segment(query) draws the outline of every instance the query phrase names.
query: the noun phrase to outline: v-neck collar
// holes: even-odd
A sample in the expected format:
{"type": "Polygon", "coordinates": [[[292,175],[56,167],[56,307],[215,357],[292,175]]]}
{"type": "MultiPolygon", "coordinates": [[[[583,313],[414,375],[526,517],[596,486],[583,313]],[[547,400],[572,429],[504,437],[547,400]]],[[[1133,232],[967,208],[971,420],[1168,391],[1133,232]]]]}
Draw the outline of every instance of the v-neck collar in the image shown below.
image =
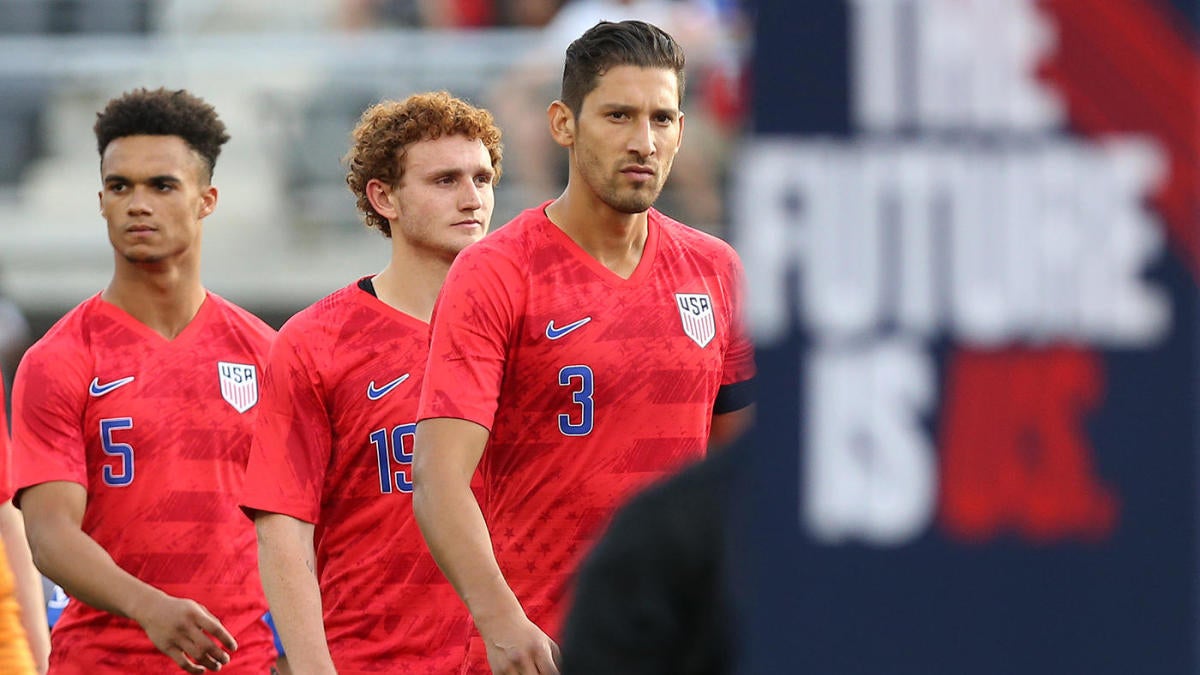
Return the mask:
{"type": "Polygon", "coordinates": [[[205,297],[197,312],[180,333],[172,339],[167,338],[136,318],[120,307],[102,298],[100,292],[95,296],[101,311],[137,334],[156,347],[181,345],[191,341],[193,335],[201,331],[209,316],[213,311],[214,300],[211,293],[205,288],[205,297]]]}
{"type": "Polygon", "coordinates": [[[652,273],[658,251],[661,226],[658,212],[651,208],[647,213],[647,236],[640,260],[629,278],[624,278],[612,271],[585,250],[550,219],[546,212],[546,208],[551,202],[547,201],[540,209],[543,228],[549,231],[549,236],[576,258],[580,264],[589,269],[601,280],[612,287],[623,287],[636,286],[652,273]]]}
{"type": "MultiPolygon", "coordinates": [[[[353,284],[353,297],[355,301],[392,320],[409,325],[414,328],[429,331],[429,324],[422,320],[390,305],[379,298],[376,291],[374,293],[363,288],[362,283],[363,279],[371,279],[370,276],[361,278],[353,284]]],[[[370,287],[374,288],[373,281],[370,287]]]]}

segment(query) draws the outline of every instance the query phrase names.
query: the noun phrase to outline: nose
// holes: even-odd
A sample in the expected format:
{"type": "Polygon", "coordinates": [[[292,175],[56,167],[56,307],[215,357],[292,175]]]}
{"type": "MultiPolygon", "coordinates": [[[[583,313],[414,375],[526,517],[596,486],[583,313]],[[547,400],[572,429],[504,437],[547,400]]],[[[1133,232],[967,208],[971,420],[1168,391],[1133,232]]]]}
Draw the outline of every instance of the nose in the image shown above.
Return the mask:
{"type": "Polygon", "coordinates": [[[127,210],[130,215],[145,215],[150,214],[152,210],[147,189],[140,186],[133,186],[130,191],[130,195],[127,210]]]}
{"type": "Polygon", "coordinates": [[[654,131],[650,119],[644,119],[632,125],[633,129],[628,144],[628,150],[636,155],[640,158],[645,158],[654,155],[656,151],[656,143],[654,131]]]}
{"type": "Polygon", "coordinates": [[[482,208],[484,204],[483,191],[488,188],[477,184],[472,180],[464,181],[465,187],[460,193],[460,209],[464,211],[474,211],[482,208]]]}

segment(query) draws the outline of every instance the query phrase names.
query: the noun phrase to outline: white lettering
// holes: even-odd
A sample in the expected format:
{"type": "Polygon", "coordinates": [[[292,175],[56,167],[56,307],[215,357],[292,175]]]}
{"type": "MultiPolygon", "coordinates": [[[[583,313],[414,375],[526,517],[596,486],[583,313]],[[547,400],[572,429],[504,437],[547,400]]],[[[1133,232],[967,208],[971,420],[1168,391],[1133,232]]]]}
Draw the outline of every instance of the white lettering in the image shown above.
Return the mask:
{"type": "Polygon", "coordinates": [[[915,344],[892,341],[859,348],[822,346],[809,353],[808,390],[807,445],[801,480],[805,502],[801,514],[815,537],[828,544],[856,540],[876,545],[899,545],[919,535],[931,522],[936,501],[936,470],[933,451],[921,427],[921,418],[929,412],[935,397],[931,359],[915,344]]]}

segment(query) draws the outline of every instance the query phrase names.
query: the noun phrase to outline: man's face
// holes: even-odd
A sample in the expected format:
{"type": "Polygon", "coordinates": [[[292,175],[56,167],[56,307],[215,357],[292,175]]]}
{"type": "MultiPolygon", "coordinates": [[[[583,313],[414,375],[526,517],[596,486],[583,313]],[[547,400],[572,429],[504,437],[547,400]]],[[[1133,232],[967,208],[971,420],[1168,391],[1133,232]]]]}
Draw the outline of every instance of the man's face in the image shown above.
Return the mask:
{"type": "Polygon", "coordinates": [[[107,223],[110,242],[118,255],[133,263],[158,263],[181,255],[198,245],[201,235],[201,220],[215,208],[217,192],[205,180],[202,159],[178,136],[138,135],[113,139],[105,149],[101,160],[102,189],[99,194],[101,212],[107,223]]]}
{"type": "Polygon", "coordinates": [[[668,69],[618,65],[600,76],[597,87],[584,97],[575,125],[574,146],[577,166],[583,180],[602,201],[619,213],[643,213],[655,202],[665,183],[682,138],[683,115],[679,109],[678,82],[675,73],[668,69]]]}
{"type": "Polygon", "coordinates": [[[466,246],[482,238],[488,229],[494,205],[493,186],[495,175],[489,153],[482,141],[458,135],[451,135],[432,140],[423,140],[408,146],[404,159],[405,171],[399,187],[391,191],[389,198],[398,216],[391,225],[393,238],[404,238],[410,245],[452,258],[466,246]]]}

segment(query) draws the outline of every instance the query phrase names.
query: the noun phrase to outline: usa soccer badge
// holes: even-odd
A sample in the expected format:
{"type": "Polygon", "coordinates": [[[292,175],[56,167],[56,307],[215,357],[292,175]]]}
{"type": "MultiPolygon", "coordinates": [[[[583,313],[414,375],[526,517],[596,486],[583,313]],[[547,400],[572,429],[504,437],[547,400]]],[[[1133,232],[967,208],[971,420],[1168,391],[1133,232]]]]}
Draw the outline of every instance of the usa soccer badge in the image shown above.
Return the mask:
{"type": "Polygon", "coordinates": [[[703,349],[715,337],[715,323],[712,303],[710,297],[706,294],[680,294],[675,294],[684,333],[703,349]]]}
{"type": "Polygon", "coordinates": [[[258,382],[255,365],[224,362],[218,362],[219,379],[222,397],[239,413],[243,413],[255,405],[258,400],[258,382]]]}

